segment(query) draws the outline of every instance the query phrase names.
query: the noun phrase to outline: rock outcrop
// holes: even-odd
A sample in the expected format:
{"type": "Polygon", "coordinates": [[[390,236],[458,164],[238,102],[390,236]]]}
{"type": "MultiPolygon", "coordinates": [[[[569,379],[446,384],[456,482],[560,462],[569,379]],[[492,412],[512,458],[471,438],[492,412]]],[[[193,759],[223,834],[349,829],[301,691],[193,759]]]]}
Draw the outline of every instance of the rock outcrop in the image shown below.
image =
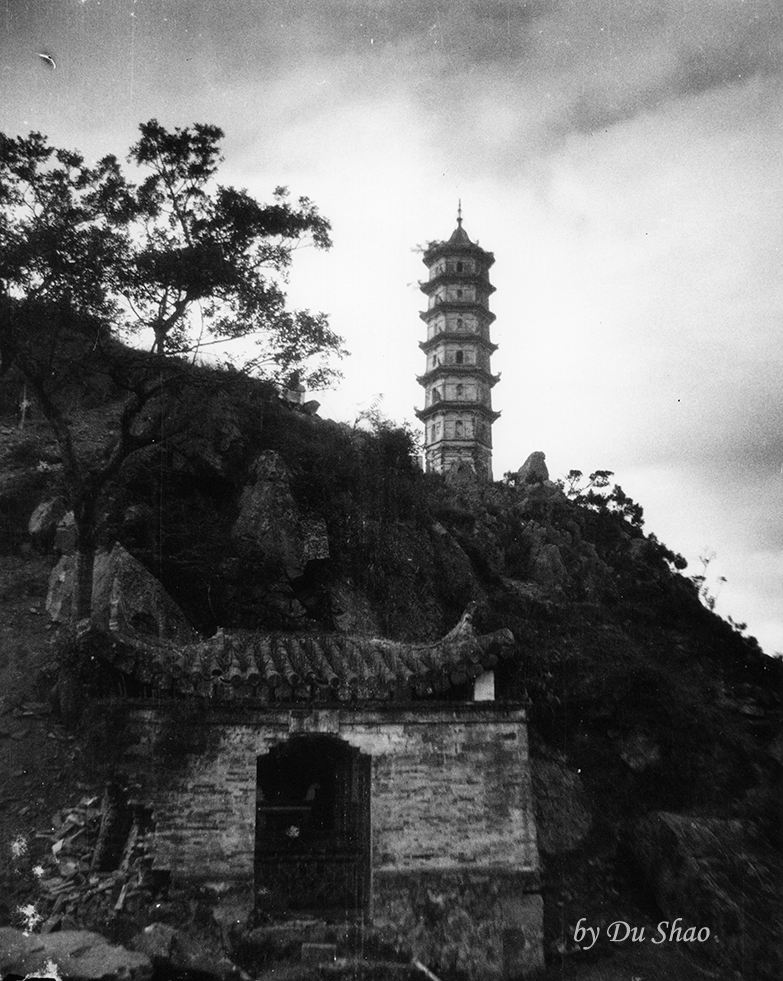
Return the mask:
{"type": "MultiPolygon", "coordinates": [[[[637,822],[628,834],[628,846],[643,872],[659,907],[670,924],[679,917],[682,930],[691,925],[709,930],[709,940],[690,944],[706,955],[739,971],[747,978],[783,976],[783,932],[778,922],[759,923],[758,914],[774,885],[770,873],[770,855],[761,856],[744,822],[655,811],[637,822]]],[[[779,854],[776,860],[778,877],[783,869],[779,854]]]]}
{"type": "Polygon", "coordinates": [[[557,855],[573,851],[582,844],[592,828],[593,822],[588,800],[578,772],[570,766],[562,755],[553,751],[545,752],[540,750],[538,755],[532,756],[532,771],[534,795],[536,803],[537,831],[539,847],[547,855],[557,855]]]}
{"type": "MultiPolygon", "coordinates": [[[[116,544],[111,551],[100,551],[96,554],[93,575],[92,606],[92,624],[105,632],[110,630],[180,643],[194,642],[199,637],[189,624],[184,614],[155,577],[120,545],[116,544]]],[[[74,561],[73,556],[63,555],[50,576],[46,608],[53,621],[65,624],[70,622],[74,561]]]]}
{"type": "Polygon", "coordinates": [[[528,457],[517,472],[516,477],[517,485],[521,485],[545,482],[549,480],[549,473],[545,461],[545,453],[541,451],[534,451],[528,457]]]}
{"type": "Polygon", "coordinates": [[[58,525],[66,513],[67,507],[62,498],[57,497],[47,499],[36,507],[31,516],[28,525],[28,531],[33,546],[39,551],[43,553],[50,551],[54,543],[58,525]]]}
{"type": "Polygon", "coordinates": [[[93,578],[92,605],[92,623],[100,629],[138,634],[178,643],[194,642],[197,637],[180,608],[154,576],[118,543],[110,552],[103,551],[96,554],[93,578]]]}
{"type": "Polygon", "coordinates": [[[237,981],[248,976],[226,956],[217,952],[208,938],[174,928],[166,924],[152,923],[131,940],[129,946],[135,951],[149,958],[158,977],[192,977],[208,981],[213,978],[217,981],[237,981]]]}
{"type": "Polygon", "coordinates": [[[288,579],[296,579],[303,574],[309,561],[329,559],[329,545],[326,524],[320,516],[303,514],[292,494],[288,469],[277,451],[268,450],[260,454],[251,471],[252,482],[247,485],[242,492],[239,504],[239,512],[231,534],[240,552],[260,557],[274,567],[279,567],[288,579]]]}

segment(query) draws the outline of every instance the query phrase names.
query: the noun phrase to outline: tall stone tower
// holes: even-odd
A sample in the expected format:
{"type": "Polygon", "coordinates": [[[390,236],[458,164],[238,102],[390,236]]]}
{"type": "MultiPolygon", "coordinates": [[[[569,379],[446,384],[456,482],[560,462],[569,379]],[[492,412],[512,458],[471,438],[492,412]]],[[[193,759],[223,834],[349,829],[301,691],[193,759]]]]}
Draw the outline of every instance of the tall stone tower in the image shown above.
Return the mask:
{"type": "Polygon", "coordinates": [[[489,282],[489,271],[495,257],[471,241],[463,227],[460,207],[455,229],[448,241],[431,243],[422,258],[429,271],[429,278],[420,287],[428,299],[428,308],[419,315],[427,326],[427,338],[419,344],[426,357],[426,372],[417,378],[425,391],[425,406],[415,414],[425,425],[425,466],[427,471],[444,473],[457,463],[469,462],[480,477],[492,480],[492,449],[491,426],[501,413],[492,411],[491,390],[500,377],[491,373],[490,356],[498,347],[490,341],[490,327],[496,316],[489,311],[489,296],[495,289],[489,282]]]}

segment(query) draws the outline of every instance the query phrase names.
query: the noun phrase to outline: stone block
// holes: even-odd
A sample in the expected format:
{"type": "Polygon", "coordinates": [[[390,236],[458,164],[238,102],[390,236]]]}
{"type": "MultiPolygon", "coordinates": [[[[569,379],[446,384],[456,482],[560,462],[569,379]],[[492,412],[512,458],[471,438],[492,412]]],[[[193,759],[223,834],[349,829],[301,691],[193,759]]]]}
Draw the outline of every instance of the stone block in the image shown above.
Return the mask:
{"type": "Polygon", "coordinates": [[[301,947],[301,959],[304,964],[319,964],[333,962],[337,956],[337,946],[334,944],[322,943],[303,943],[301,947]]]}

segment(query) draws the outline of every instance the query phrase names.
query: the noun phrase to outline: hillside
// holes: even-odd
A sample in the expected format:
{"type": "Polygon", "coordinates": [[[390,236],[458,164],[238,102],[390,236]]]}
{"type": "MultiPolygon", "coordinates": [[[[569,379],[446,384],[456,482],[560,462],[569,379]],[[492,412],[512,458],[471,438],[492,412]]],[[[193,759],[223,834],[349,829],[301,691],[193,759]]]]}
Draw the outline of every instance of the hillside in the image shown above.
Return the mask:
{"type": "MultiPolygon", "coordinates": [[[[128,459],[103,499],[98,542],[108,549],[117,541],[158,578],[198,633],[209,636],[219,627],[353,632],[402,640],[435,640],[451,629],[469,604],[479,633],[510,628],[516,652],[499,667],[499,698],[527,700],[544,879],[547,950],[552,978],[657,977],[779,977],[783,951],[777,917],[783,885],[779,799],[781,778],[781,664],[702,605],[695,583],[674,568],[674,555],[619,509],[589,507],[546,479],[483,485],[464,472],[447,479],[419,472],[410,434],[381,423],[370,432],[330,422],[285,406],[269,386],[226,374],[166,405],[172,437],[128,459]],[[608,943],[604,929],[615,920],[649,928],[677,917],[720,935],[720,945],[608,943]],[[604,936],[588,954],[578,951],[573,930],[582,918],[604,936]]],[[[34,834],[50,829],[51,812],[102,791],[89,754],[89,702],[79,725],[61,717],[62,699],[49,702],[67,629],[49,624],[44,605],[50,571],[67,545],[54,529],[65,508],[55,506],[31,537],[27,526],[37,506],[62,496],[58,451],[46,426],[35,414],[20,431],[5,392],[0,457],[0,594],[3,640],[0,680],[3,697],[0,833],[4,842],[26,839],[32,860],[48,846],[34,834]]],[[[72,417],[80,439],[98,453],[111,434],[118,405],[105,389],[75,400],[72,417]]],[[[11,861],[4,872],[0,924],[18,925],[14,909],[34,893],[35,882],[11,861]]]]}

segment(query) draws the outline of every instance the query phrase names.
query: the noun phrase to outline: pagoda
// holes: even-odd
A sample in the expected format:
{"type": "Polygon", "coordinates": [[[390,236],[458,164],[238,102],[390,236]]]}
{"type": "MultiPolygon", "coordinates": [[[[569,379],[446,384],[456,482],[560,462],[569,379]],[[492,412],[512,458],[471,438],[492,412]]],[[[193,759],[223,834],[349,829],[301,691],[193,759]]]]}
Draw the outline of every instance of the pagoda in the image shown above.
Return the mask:
{"type": "Polygon", "coordinates": [[[448,240],[431,242],[422,257],[430,275],[420,288],[428,298],[427,309],[419,315],[427,327],[427,336],[420,346],[426,357],[425,373],[416,378],[425,390],[425,408],[415,411],[425,428],[425,469],[430,472],[445,473],[455,465],[466,463],[482,478],[492,481],[492,447],[491,426],[500,414],[492,409],[491,393],[500,376],[491,373],[490,359],[497,346],[490,340],[490,327],[496,316],[489,311],[489,298],[495,289],[489,281],[489,271],[495,257],[471,241],[463,226],[460,205],[456,228],[448,240]]]}

